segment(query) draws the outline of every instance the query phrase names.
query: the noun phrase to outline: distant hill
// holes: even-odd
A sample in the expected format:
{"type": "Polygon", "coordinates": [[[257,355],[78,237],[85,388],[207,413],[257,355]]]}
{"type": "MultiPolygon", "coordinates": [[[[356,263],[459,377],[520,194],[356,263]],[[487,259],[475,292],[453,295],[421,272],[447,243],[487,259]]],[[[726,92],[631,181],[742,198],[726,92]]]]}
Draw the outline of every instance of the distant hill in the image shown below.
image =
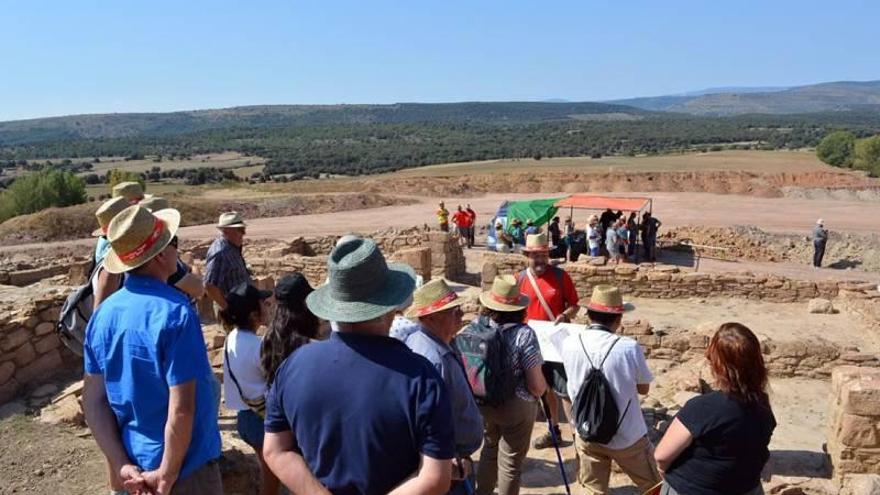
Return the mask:
{"type": "Polygon", "coordinates": [[[435,104],[405,103],[386,105],[295,105],[251,106],[212,110],[202,110],[165,113],[136,113],[80,115],[4,122],[0,122],[0,146],[67,140],[102,138],[163,137],[217,129],[283,127],[342,124],[468,123],[533,123],[579,119],[590,116],[599,121],[605,114],[610,119],[620,119],[622,114],[636,119],[646,111],[632,107],[604,103],[540,102],[467,102],[435,104]]]}
{"type": "Polygon", "coordinates": [[[608,103],[625,105],[652,111],[674,112],[708,116],[724,116],[746,114],[791,114],[825,112],[833,111],[874,110],[880,111],[880,80],[866,82],[835,82],[795,87],[784,89],[770,88],[764,91],[751,89],[733,88],[729,92],[722,88],[707,91],[719,91],[700,94],[673,95],[616,100],[608,103]]]}

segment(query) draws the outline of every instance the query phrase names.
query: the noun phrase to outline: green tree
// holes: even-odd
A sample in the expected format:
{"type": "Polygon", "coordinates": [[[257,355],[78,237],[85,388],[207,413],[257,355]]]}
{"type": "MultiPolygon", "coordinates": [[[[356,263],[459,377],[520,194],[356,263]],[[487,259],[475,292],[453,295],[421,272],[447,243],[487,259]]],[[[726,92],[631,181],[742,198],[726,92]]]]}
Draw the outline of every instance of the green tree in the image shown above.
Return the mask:
{"type": "Polygon", "coordinates": [[[817,157],[822,161],[827,164],[838,167],[852,167],[853,163],[853,156],[856,139],[854,135],[850,132],[844,131],[837,131],[829,134],[823,138],[817,147],[817,157]]]}
{"type": "Polygon", "coordinates": [[[107,180],[110,190],[116,185],[122,182],[138,182],[146,189],[144,178],[139,174],[133,172],[116,169],[111,169],[107,175],[107,180]]]}
{"type": "Polygon", "coordinates": [[[16,216],[35,212],[53,206],[59,207],[78,204],[86,202],[88,198],[85,190],[85,182],[71,172],[55,170],[44,167],[41,171],[18,178],[0,197],[0,221],[16,216]]]}
{"type": "Polygon", "coordinates": [[[876,135],[865,139],[858,140],[855,145],[855,151],[854,168],[867,171],[871,176],[880,176],[880,135],[876,135]]]}

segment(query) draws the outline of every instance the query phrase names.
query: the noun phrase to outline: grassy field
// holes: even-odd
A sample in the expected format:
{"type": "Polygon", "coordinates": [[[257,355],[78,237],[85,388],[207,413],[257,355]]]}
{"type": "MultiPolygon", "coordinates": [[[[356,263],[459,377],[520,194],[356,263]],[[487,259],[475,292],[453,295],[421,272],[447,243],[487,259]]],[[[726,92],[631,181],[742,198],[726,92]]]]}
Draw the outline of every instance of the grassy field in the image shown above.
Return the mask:
{"type": "Polygon", "coordinates": [[[527,159],[507,159],[435,165],[403,170],[387,175],[399,177],[423,177],[452,176],[466,174],[502,174],[522,172],[560,172],[569,171],[581,173],[598,172],[674,172],[732,170],[770,173],[775,172],[800,172],[818,170],[827,170],[828,166],[817,159],[814,151],[763,151],[729,150],[717,152],[631,157],[607,157],[596,159],[585,157],[547,158],[541,160],[527,159]]]}
{"type": "Polygon", "coordinates": [[[207,167],[213,167],[221,169],[238,169],[247,167],[250,172],[262,170],[265,159],[259,157],[245,156],[237,152],[227,152],[213,155],[196,155],[187,160],[174,159],[174,160],[164,159],[160,162],[155,162],[151,156],[141,160],[133,160],[127,161],[122,157],[99,157],[101,163],[95,163],[91,173],[104,174],[112,169],[117,169],[139,173],[148,171],[155,167],[159,167],[163,170],[172,170],[207,167]]]}

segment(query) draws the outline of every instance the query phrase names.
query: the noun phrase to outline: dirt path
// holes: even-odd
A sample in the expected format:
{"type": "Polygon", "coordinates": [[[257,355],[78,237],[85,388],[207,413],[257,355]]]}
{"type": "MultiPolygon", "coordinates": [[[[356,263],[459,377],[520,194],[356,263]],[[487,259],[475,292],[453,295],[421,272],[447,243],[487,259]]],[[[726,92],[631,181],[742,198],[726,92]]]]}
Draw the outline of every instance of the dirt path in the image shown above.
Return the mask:
{"type": "MultiPolygon", "coordinates": [[[[720,226],[755,225],[767,231],[809,233],[817,218],[824,218],[827,227],[833,230],[880,233],[880,203],[780,198],[759,198],[744,196],[697,193],[652,193],[654,214],[670,227],[692,225],[720,226]]],[[[404,207],[396,206],[346,212],[257,219],[249,222],[248,235],[253,238],[274,238],[283,239],[300,235],[337,234],[352,230],[365,232],[390,227],[402,228],[424,224],[436,226],[434,212],[438,199],[424,198],[422,204],[404,207]]],[[[459,203],[470,203],[477,212],[479,223],[488,222],[502,201],[553,197],[553,194],[490,194],[477,198],[458,199],[444,198],[448,208],[453,209],[459,203]]],[[[182,228],[181,234],[191,239],[207,239],[216,235],[215,229],[209,225],[182,228]]],[[[575,210],[574,217],[576,222],[583,223],[590,213],[575,210]]],[[[649,196],[643,193],[633,193],[626,196],[649,196]]],[[[560,212],[561,217],[569,212],[560,212]]]]}

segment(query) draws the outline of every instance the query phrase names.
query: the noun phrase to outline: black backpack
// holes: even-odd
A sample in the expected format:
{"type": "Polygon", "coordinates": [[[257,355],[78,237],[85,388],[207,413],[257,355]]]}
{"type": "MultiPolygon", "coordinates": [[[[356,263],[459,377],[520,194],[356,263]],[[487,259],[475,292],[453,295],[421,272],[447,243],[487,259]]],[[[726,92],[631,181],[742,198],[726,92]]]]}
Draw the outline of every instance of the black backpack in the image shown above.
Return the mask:
{"type": "Polygon", "coordinates": [[[514,396],[516,385],[516,380],[504,339],[504,333],[509,326],[497,327],[490,326],[487,317],[479,317],[466,326],[455,338],[460,353],[466,376],[471,387],[476,402],[480,405],[495,407],[500,406],[514,396]]]}
{"type": "Polygon", "coordinates": [[[93,289],[92,282],[101,266],[93,261],[91,265],[90,274],[85,284],[79,287],[69,295],[62,306],[56,327],[57,334],[62,343],[76,355],[82,357],[86,328],[93,311],[93,289]]]}
{"type": "Polygon", "coordinates": [[[603,444],[609,443],[616,433],[630,406],[630,400],[621,416],[610,385],[602,370],[604,363],[614,346],[621,338],[617,337],[600,363],[598,367],[594,367],[579,335],[578,339],[591,367],[573,403],[573,413],[576,423],[576,431],[583,440],[603,444]]]}

